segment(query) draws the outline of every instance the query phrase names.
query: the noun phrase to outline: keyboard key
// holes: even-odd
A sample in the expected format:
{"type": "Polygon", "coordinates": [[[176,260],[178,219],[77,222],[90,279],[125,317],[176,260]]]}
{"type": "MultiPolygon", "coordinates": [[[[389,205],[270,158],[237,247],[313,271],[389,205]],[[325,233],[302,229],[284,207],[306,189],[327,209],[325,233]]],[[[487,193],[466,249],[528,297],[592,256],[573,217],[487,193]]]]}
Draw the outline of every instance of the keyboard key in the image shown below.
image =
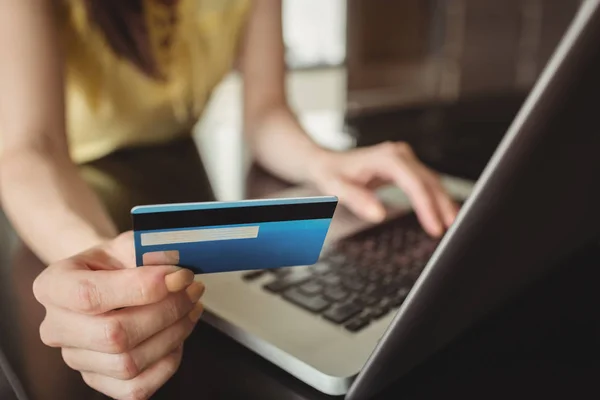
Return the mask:
{"type": "Polygon", "coordinates": [[[350,302],[349,303],[339,304],[333,306],[326,311],[323,315],[326,319],[337,324],[341,324],[345,322],[362,311],[362,307],[361,307],[354,303],[350,302]]]}
{"type": "Polygon", "coordinates": [[[338,285],[342,279],[334,273],[328,273],[321,278],[321,281],[326,285],[338,285]]]}
{"type": "Polygon", "coordinates": [[[365,250],[366,251],[371,251],[375,249],[377,244],[374,239],[367,239],[363,245],[363,247],[365,250]]]}
{"type": "Polygon", "coordinates": [[[360,294],[367,295],[368,295],[376,298],[380,300],[386,297],[387,293],[382,290],[381,290],[379,286],[375,286],[374,290],[372,286],[367,286],[367,288],[360,294]]]}
{"type": "Polygon", "coordinates": [[[362,294],[369,295],[374,295],[378,288],[378,285],[375,283],[368,283],[362,292],[362,294]]]}
{"type": "Polygon", "coordinates": [[[366,287],[365,283],[355,278],[347,278],[342,281],[343,285],[347,288],[355,292],[360,291],[366,287]]]}
{"type": "Polygon", "coordinates": [[[266,290],[277,293],[282,291],[291,286],[290,282],[284,279],[279,279],[281,280],[276,280],[270,283],[263,286],[266,290]]]}
{"type": "Polygon", "coordinates": [[[416,272],[420,272],[419,273],[423,270],[426,265],[428,261],[428,259],[418,259],[413,261],[410,267],[410,269],[416,272]]]}
{"type": "Polygon", "coordinates": [[[410,291],[410,288],[406,287],[404,287],[400,289],[397,295],[397,297],[401,297],[405,299],[408,295],[410,291]]]}
{"type": "Polygon", "coordinates": [[[355,276],[358,274],[358,269],[356,266],[352,265],[344,265],[344,266],[337,269],[336,271],[337,273],[346,277],[350,277],[355,276]]]}
{"type": "Polygon", "coordinates": [[[374,271],[370,271],[367,277],[367,280],[371,282],[379,282],[383,280],[384,279],[384,275],[382,275],[382,273],[376,270],[372,270],[374,271]]]}
{"type": "Polygon", "coordinates": [[[378,306],[385,309],[388,309],[392,307],[391,305],[392,299],[387,297],[380,301],[380,302],[378,306]]]}
{"type": "Polygon", "coordinates": [[[375,307],[371,309],[368,314],[369,317],[374,320],[378,319],[382,317],[388,313],[388,311],[386,308],[382,307],[375,307]]]}
{"type": "Polygon", "coordinates": [[[369,268],[367,267],[357,268],[357,275],[362,279],[368,279],[369,276],[371,272],[369,268]]]}
{"type": "Polygon", "coordinates": [[[391,295],[397,292],[401,287],[403,283],[396,281],[392,279],[386,278],[381,285],[378,286],[378,292],[383,296],[391,295]]]}
{"type": "Polygon", "coordinates": [[[406,241],[411,244],[415,243],[418,239],[418,234],[414,231],[407,231],[405,237],[406,241]]]}
{"type": "Polygon", "coordinates": [[[310,267],[310,268],[314,273],[319,274],[323,274],[329,272],[331,268],[330,267],[328,264],[324,263],[318,263],[310,267]]]}
{"type": "Polygon", "coordinates": [[[405,276],[408,280],[414,284],[420,275],[421,274],[421,270],[409,270],[405,276]]]}
{"type": "Polygon", "coordinates": [[[405,254],[401,253],[398,253],[394,258],[394,263],[400,267],[404,267],[409,265],[411,261],[409,257],[405,254]]]}
{"type": "Polygon", "coordinates": [[[424,242],[423,247],[431,254],[434,252],[438,245],[438,242],[436,241],[431,240],[424,242]]]}
{"type": "Polygon", "coordinates": [[[348,292],[341,288],[336,286],[332,286],[334,287],[329,287],[325,289],[324,294],[325,297],[330,299],[334,301],[341,301],[347,298],[349,294],[348,292]]]}
{"type": "Polygon", "coordinates": [[[275,268],[267,270],[270,273],[276,276],[281,277],[282,277],[291,273],[292,273],[292,270],[289,268],[283,267],[281,268],[275,268]]]}
{"type": "Polygon", "coordinates": [[[314,281],[308,281],[299,286],[299,290],[304,293],[308,295],[312,295],[317,294],[322,292],[324,288],[324,286],[314,281]]]}
{"type": "Polygon", "coordinates": [[[409,289],[407,288],[401,288],[398,293],[391,299],[390,304],[393,307],[397,307],[401,306],[404,301],[409,293],[409,289]]]}
{"type": "Polygon", "coordinates": [[[397,286],[399,291],[404,289],[402,288],[408,288],[412,286],[412,283],[409,277],[402,275],[398,275],[400,276],[394,276],[392,280],[393,284],[397,286]]]}
{"type": "Polygon", "coordinates": [[[392,307],[399,307],[401,306],[405,299],[405,297],[395,297],[390,300],[389,305],[392,307]]]}
{"type": "Polygon", "coordinates": [[[366,306],[370,306],[374,305],[378,303],[380,299],[379,299],[376,297],[368,295],[360,295],[357,300],[362,304],[366,306]]]}
{"type": "Polygon", "coordinates": [[[292,286],[294,286],[304,282],[310,278],[310,275],[306,273],[296,273],[290,274],[277,279],[270,283],[265,285],[264,288],[272,292],[280,292],[292,286]]]}
{"type": "Polygon", "coordinates": [[[352,332],[357,332],[369,325],[369,321],[368,319],[359,317],[353,320],[346,325],[346,329],[352,332]]]}
{"type": "Polygon", "coordinates": [[[418,246],[420,247],[415,248],[412,253],[414,258],[420,260],[420,261],[424,261],[424,259],[428,258],[429,254],[428,255],[429,251],[423,246],[418,246]]]}
{"type": "Polygon", "coordinates": [[[345,264],[347,260],[347,257],[342,253],[334,253],[327,256],[326,255],[326,260],[332,264],[337,266],[345,264]]]}
{"type": "Polygon", "coordinates": [[[318,295],[307,295],[302,292],[297,288],[293,288],[286,290],[283,294],[283,298],[294,304],[299,306],[309,311],[316,313],[322,312],[329,307],[331,303],[326,299],[322,296],[318,295]]]}
{"type": "Polygon", "coordinates": [[[253,271],[249,271],[242,275],[242,278],[247,281],[251,281],[259,278],[266,274],[264,270],[255,270],[253,271]]]}

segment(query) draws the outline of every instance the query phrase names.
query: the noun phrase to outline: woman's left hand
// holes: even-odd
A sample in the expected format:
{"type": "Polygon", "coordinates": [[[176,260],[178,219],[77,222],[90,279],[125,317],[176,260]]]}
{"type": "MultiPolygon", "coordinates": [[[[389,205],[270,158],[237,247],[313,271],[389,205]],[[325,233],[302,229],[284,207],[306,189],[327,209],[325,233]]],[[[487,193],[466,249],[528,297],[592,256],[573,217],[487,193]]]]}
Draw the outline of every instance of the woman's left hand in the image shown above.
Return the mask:
{"type": "Polygon", "coordinates": [[[388,142],[369,147],[361,148],[339,153],[327,152],[317,159],[311,181],[324,194],[337,196],[343,204],[360,217],[375,222],[383,221],[386,209],[373,191],[382,185],[391,183],[396,185],[404,191],[411,201],[414,209],[423,227],[430,235],[438,237],[452,224],[458,211],[458,207],[442,186],[436,173],[428,168],[417,158],[409,145],[401,142],[388,142]]]}

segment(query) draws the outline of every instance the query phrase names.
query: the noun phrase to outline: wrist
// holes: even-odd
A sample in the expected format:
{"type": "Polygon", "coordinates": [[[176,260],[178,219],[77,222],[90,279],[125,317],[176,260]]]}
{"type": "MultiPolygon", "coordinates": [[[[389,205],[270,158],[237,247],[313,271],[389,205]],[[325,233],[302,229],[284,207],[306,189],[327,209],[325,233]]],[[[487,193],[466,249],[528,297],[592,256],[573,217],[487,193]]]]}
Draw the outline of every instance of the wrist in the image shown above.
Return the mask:
{"type": "Polygon", "coordinates": [[[319,186],[319,182],[323,179],[326,171],[330,169],[330,165],[333,163],[338,153],[332,150],[327,149],[320,147],[316,147],[311,153],[306,163],[305,178],[305,182],[314,185],[319,186]]]}
{"type": "Polygon", "coordinates": [[[66,237],[72,236],[69,246],[64,249],[64,253],[59,259],[63,259],[106,244],[116,237],[93,228],[92,226],[86,229],[75,229],[71,231],[75,235],[63,235],[66,237]]]}

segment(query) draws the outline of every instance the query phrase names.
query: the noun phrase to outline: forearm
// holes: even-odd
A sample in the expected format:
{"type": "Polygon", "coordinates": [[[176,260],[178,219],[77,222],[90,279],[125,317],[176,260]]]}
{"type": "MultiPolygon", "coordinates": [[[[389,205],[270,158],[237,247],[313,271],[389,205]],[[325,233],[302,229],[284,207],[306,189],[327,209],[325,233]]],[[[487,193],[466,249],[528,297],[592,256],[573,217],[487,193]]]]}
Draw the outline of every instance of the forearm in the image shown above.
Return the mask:
{"type": "Polygon", "coordinates": [[[293,114],[285,104],[277,107],[272,107],[259,118],[249,118],[248,121],[255,121],[246,124],[247,136],[254,155],[259,164],[269,171],[285,180],[295,184],[309,182],[317,169],[321,159],[330,152],[322,148],[307,135],[293,114]]]}
{"type": "Polygon", "coordinates": [[[81,178],[75,165],[66,157],[57,157],[38,150],[28,149],[3,155],[0,167],[0,192],[2,199],[3,208],[24,242],[47,264],[64,258],[93,246],[108,238],[116,236],[117,231],[100,201],[92,190],[81,178]]]}
{"type": "Polygon", "coordinates": [[[306,134],[287,105],[287,97],[285,89],[285,50],[282,25],[282,0],[260,0],[253,2],[252,12],[245,26],[244,39],[240,48],[240,63],[244,84],[244,131],[250,143],[256,160],[270,172],[292,183],[304,183],[312,181],[314,175],[319,169],[320,160],[325,159],[330,152],[323,149],[306,134]]]}

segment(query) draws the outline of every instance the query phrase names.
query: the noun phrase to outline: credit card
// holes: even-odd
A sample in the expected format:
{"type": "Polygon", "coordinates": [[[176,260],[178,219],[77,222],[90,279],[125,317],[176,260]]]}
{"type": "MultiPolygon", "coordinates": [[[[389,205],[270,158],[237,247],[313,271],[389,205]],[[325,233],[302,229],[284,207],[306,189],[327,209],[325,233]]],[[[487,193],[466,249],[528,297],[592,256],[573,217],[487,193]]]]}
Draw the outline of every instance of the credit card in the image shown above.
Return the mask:
{"type": "Polygon", "coordinates": [[[190,269],[197,274],[226,272],[259,269],[268,269],[315,264],[318,260],[339,200],[334,196],[303,197],[301,198],[248,200],[232,202],[211,202],[139,206],[132,209],[136,260],[137,266],[149,265],[153,252],[169,252],[181,267],[190,269]]]}

